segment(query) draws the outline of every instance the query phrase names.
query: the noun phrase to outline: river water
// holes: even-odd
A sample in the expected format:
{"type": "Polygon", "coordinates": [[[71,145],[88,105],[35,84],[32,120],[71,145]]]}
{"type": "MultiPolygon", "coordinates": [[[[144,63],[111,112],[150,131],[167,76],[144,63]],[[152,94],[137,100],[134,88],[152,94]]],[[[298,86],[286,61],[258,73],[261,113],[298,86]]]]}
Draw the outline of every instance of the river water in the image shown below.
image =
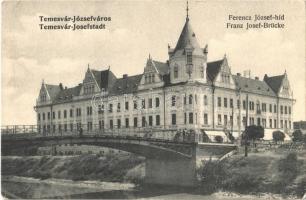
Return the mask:
{"type": "Polygon", "coordinates": [[[110,182],[88,181],[76,181],[57,179],[50,179],[42,180],[31,178],[12,176],[2,176],[2,194],[7,197],[12,198],[35,199],[35,198],[54,199],[159,199],[168,200],[173,199],[178,200],[182,199],[209,200],[258,200],[269,199],[278,200],[289,199],[288,198],[284,198],[278,195],[267,194],[257,195],[240,195],[232,193],[221,192],[213,193],[215,194],[203,195],[195,194],[193,191],[185,189],[155,188],[154,187],[148,188],[138,188],[134,185],[129,183],[116,183],[110,182]]]}

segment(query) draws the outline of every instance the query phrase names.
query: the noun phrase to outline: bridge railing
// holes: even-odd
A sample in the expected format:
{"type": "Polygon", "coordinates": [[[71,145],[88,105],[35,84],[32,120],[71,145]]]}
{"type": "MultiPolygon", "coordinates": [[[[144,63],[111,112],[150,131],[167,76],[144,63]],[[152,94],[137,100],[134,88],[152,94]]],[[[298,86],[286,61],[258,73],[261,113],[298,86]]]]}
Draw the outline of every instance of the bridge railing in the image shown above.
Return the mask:
{"type": "Polygon", "coordinates": [[[130,138],[134,138],[155,139],[171,141],[184,142],[203,142],[203,137],[201,137],[201,133],[197,133],[192,129],[179,129],[180,126],[170,126],[166,127],[160,126],[155,127],[151,126],[139,127],[129,127],[114,125],[110,127],[106,127],[101,124],[94,124],[90,123],[86,124],[76,123],[78,124],[73,123],[69,124],[65,123],[63,124],[57,124],[40,126],[34,125],[21,125],[5,126],[1,126],[1,132],[2,136],[6,135],[12,135],[20,137],[32,137],[65,136],[83,136],[87,135],[98,136],[110,136],[130,138]]]}
{"type": "Polygon", "coordinates": [[[12,135],[20,137],[27,137],[56,136],[83,136],[87,135],[104,136],[115,136],[119,137],[140,138],[148,138],[155,139],[170,140],[172,141],[177,133],[177,129],[170,128],[166,129],[162,127],[122,127],[114,126],[111,128],[105,128],[99,124],[95,124],[88,126],[88,124],[58,124],[55,126],[46,126],[42,128],[36,125],[24,125],[2,126],[1,131],[2,136],[7,135],[5,136],[12,135]]]}

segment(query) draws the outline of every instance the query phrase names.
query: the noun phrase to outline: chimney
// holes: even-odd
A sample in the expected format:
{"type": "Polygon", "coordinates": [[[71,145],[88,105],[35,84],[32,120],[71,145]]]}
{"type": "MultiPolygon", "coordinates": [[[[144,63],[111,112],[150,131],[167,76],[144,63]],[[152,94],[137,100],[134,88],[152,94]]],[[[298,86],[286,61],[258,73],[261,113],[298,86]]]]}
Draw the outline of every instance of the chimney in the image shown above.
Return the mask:
{"type": "Polygon", "coordinates": [[[237,76],[241,76],[241,73],[237,73],[237,76]]]}
{"type": "Polygon", "coordinates": [[[255,80],[259,80],[259,77],[257,76],[255,76],[255,80]]]}
{"type": "Polygon", "coordinates": [[[126,79],[128,76],[128,74],[123,74],[123,78],[126,79]]]}

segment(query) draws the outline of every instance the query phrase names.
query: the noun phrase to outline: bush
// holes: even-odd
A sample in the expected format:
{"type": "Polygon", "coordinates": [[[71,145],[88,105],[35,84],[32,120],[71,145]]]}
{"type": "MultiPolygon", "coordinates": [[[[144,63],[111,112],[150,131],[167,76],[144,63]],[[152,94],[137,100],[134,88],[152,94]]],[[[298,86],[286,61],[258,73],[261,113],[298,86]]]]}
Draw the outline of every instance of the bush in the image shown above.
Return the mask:
{"type": "Polygon", "coordinates": [[[276,142],[280,141],[284,141],[285,135],[283,132],[279,131],[274,131],[273,134],[273,140],[276,142]]]}
{"type": "Polygon", "coordinates": [[[245,136],[246,138],[244,139],[250,140],[254,140],[259,139],[264,137],[264,128],[261,126],[260,126],[253,125],[246,127],[245,132],[245,136]]]}
{"type": "Polygon", "coordinates": [[[216,135],[218,136],[214,136],[216,137],[214,138],[216,142],[221,143],[223,142],[223,137],[219,135],[216,135]]]}
{"type": "Polygon", "coordinates": [[[293,140],[295,142],[303,141],[303,135],[301,131],[302,130],[295,130],[292,135],[293,137],[292,141],[293,140]]]}

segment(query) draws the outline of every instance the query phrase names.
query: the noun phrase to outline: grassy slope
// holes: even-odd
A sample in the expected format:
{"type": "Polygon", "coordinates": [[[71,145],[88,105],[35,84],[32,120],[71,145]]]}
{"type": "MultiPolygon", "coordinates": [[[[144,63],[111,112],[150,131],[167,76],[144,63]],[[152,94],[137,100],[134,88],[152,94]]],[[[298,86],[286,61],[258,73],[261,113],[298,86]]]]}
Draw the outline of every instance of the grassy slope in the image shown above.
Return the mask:
{"type": "Polygon", "coordinates": [[[117,181],[132,180],[141,179],[144,175],[140,173],[135,173],[127,178],[126,175],[130,170],[136,167],[143,162],[143,159],[132,155],[128,156],[114,156],[100,157],[93,155],[84,155],[72,157],[68,156],[58,157],[46,157],[48,156],[40,157],[2,157],[2,175],[11,175],[31,177],[46,179],[47,177],[75,180],[86,180],[117,181]]]}
{"type": "Polygon", "coordinates": [[[289,152],[276,153],[278,152],[266,152],[264,153],[252,153],[247,157],[245,157],[241,154],[236,155],[220,163],[211,163],[204,167],[202,177],[204,177],[203,182],[203,188],[211,186],[210,189],[214,190],[218,189],[243,193],[252,193],[265,192],[281,194],[302,196],[306,191],[306,160],[305,153],[299,153],[297,161],[285,159],[289,152]]]}

